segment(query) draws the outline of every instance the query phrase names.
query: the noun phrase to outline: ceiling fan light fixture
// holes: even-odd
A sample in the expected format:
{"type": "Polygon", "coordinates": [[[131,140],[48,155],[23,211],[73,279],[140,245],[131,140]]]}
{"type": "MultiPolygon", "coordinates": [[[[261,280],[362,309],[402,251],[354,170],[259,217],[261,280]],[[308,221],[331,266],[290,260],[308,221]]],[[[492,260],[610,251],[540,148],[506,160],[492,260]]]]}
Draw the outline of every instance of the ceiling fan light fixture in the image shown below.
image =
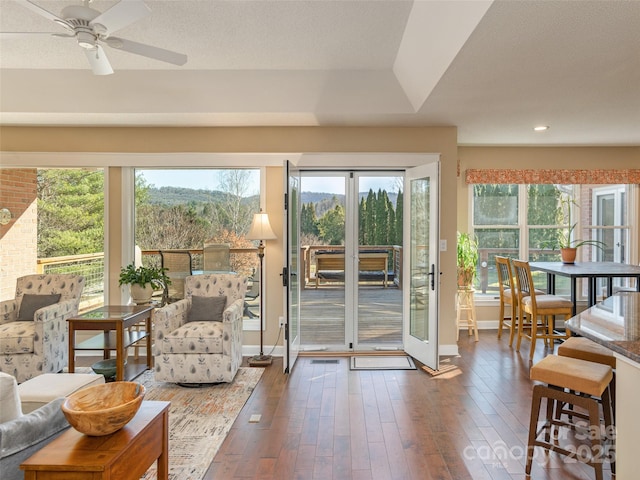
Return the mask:
{"type": "Polygon", "coordinates": [[[96,48],[96,38],[93,34],[86,32],[78,32],[77,37],[78,45],[84,49],[91,50],[96,48]]]}

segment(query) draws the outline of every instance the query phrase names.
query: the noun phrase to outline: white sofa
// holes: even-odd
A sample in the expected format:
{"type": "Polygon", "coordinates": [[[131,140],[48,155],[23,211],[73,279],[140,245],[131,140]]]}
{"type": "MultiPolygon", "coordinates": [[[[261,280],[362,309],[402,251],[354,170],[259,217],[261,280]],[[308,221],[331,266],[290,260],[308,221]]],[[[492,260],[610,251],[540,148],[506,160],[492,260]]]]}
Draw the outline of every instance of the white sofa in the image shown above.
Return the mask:
{"type": "Polygon", "coordinates": [[[19,468],[20,464],[67,429],[69,425],[60,407],[65,398],[58,398],[27,414],[22,413],[16,378],[11,375],[0,372],[0,480],[24,480],[24,474],[19,468]]]}

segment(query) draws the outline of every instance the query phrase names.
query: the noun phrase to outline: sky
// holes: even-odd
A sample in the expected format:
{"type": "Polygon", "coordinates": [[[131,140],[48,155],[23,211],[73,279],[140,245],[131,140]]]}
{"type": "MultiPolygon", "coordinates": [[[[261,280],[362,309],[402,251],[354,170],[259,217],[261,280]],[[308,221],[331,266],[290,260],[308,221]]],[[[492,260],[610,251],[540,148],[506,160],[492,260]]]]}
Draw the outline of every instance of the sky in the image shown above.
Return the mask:
{"type": "MultiPolygon", "coordinates": [[[[140,169],[135,173],[142,173],[148,184],[153,185],[158,188],[166,186],[211,190],[217,190],[219,186],[218,169],[140,169]]],[[[344,177],[333,177],[303,176],[301,184],[303,192],[319,192],[341,194],[345,193],[344,177]]],[[[371,187],[376,192],[380,189],[385,189],[389,192],[397,191],[397,177],[387,177],[372,176],[368,177],[361,177],[359,191],[367,193],[371,187]]],[[[255,187],[251,189],[259,192],[259,169],[253,170],[252,183],[255,187]]]]}
{"type": "MultiPolygon", "coordinates": [[[[218,174],[221,170],[213,169],[139,169],[135,173],[141,173],[148,183],[158,188],[168,186],[209,190],[217,190],[219,186],[219,179],[218,174]]],[[[251,181],[252,179],[252,191],[259,192],[259,169],[252,170],[251,181]]]]}

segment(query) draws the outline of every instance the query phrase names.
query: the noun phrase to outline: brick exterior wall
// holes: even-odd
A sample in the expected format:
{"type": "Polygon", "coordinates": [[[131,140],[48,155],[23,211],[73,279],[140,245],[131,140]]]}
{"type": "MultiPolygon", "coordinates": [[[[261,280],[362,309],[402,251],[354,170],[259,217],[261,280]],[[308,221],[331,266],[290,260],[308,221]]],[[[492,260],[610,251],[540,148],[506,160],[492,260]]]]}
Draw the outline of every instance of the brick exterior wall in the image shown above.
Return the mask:
{"type": "Polygon", "coordinates": [[[0,300],[5,300],[13,298],[15,293],[16,278],[24,275],[36,273],[37,251],[37,169],[28,169],[0,168],[0,208],[6,208],[11,211],[12,219],[7,225],[0,225],[0,300]]]}

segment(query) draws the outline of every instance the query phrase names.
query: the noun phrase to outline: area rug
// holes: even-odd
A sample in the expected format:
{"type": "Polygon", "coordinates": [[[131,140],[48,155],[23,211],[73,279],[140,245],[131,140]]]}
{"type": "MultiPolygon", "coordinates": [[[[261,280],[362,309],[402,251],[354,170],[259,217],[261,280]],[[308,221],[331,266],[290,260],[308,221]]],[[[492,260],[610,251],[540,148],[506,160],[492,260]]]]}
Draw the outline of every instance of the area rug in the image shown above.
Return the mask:
{"type": "Polygon", "coordinates": [[[415,370],[416,367],[411,357],[407,356],[351,356],[351,370],[415,370]]]}
{"type": "MultiPolygon", "coordinates": [[[[146,387],[145,400],[170,401],[169,416],[169,480],[198,480],[202,479],[239,413],[255,388],[264,371],[263,368],[240,367],[232,383],[201,386],[196,388],[184,387],[178,385],[154,381],[152,372],[148,371],[136,379],[146,387]]],[[[156,463],[141,478],[148,480],[156,480],[156,463]]]]}

